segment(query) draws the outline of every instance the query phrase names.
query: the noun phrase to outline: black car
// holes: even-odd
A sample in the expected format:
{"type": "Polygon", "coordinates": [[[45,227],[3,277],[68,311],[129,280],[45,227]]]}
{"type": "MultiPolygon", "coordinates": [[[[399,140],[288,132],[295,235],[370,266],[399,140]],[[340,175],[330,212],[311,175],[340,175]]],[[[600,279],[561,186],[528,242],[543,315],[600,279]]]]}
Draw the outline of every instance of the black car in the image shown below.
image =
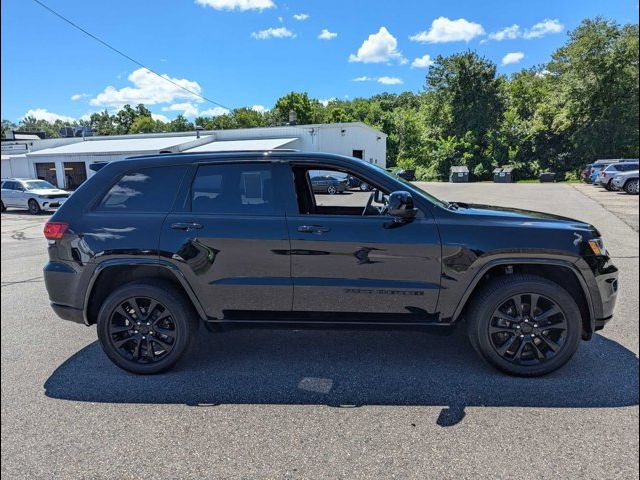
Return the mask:
{"type": "Polygon", "coordinates": [[[348,182],[347,178],[342,180],[328,175],[319,175],[310,177],[312,189],[314,193],[323,193],[332,195],[345,192],[348,187],[348,182]]]}
{"type": "Polygon", "coordinates": [[[441,201],[413,185],[363,161],[335,155],[276,151],[255,153],[168,154],[115,161],[100,169],[74,193],[45,226],[50,261],[44,268],[44,278],[53,309],[61,318],[97,327],[98,339],[109,358],[117,365],[135,373],[154,373],[171,367],[186,352],[200,322],[211,326],[265,325],[435,327],[444,330],[464,322],[472,345],[485,360],[507,373],[528,376],[545,374],[567,363],[582,339],[587,340],[612,317],[618,289],[617,268],[612,264],[598,231],[589,224],[553,215],[522,210],[441,201]],[[320,169],[358,177],[375,189],[368,195],[342,196],[328,206],[318,202],[309,173],[320,169]]]}

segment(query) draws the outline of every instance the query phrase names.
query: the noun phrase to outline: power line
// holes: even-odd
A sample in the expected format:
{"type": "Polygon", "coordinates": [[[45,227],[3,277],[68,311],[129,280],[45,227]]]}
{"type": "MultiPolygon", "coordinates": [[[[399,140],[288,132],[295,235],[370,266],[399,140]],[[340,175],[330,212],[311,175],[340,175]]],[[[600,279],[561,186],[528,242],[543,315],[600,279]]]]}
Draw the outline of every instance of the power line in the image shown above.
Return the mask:
{"type": "Polygon", "coordinates": [[[120,50],[114,47],[105,41],[94,35],[56,11],[51,8],[39,0],[32,0],[51,13],[101,44],[139,66],[144,68],[158,77],[189,93],[198,97],[210,103],[221,107],[230,110],[230,108],[191,90],[158,73],[120,50]]]}

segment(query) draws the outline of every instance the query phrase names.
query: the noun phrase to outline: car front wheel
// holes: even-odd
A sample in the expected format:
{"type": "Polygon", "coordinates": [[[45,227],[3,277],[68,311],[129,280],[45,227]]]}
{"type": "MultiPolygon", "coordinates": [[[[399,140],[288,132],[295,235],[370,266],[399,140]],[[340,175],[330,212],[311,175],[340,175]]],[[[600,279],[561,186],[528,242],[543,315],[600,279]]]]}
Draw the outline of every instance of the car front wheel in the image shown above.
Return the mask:
{"type": "Polygon", "coordinates": [[[105,300],[99,312],[97,324],[98,337],[103,349],[112,362],[123,369],[138,374],[154,374],[168,369],[175,365],[188,349],[197,326],[197,316],[188,300],[169,283],[151,280],[126,284],[115,291],[105,300]]]}
{"type": "Polygon", "coordinates": [[[32,199],[31,198],[28,202],[28,210],[30,214],[35,215],[41,213],[41,209],[39,204],[36,200],[32,199]]]}
{"type": "Polygon", "coordinates": [[[520,376],[539,376],[552,372],[567,363],[577,349],[581,338],[582,323],[580,310],[570,294],[556,283],[538,276],[519,274],[515,274],[493,280],[478,293],[468,311],[468,332],[471,343],[481,356],[493,366],[507,373],[520,376]]]}
{"type": "Polygon", "coordinates": [[[629,194],[636,195],[638,194],[639,182],[638,178],[633,180],[630,180],[625,183],[624,188],[625,192],[629,194]]]}

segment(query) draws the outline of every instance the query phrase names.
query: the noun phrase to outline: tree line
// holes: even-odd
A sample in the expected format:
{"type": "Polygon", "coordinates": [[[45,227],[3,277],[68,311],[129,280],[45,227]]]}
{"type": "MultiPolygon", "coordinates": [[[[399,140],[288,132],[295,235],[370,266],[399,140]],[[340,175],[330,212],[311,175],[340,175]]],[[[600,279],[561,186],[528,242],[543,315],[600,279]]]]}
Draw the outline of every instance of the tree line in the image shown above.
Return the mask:
{"type": "MultiPolygon", "coordinates": [[[[494,166],[513,165],[521,178],[532,178],[545,171],[557,172],[570,179],[576,177],[581,166],[599,158],[637,158],[639,153],[639,24],[620,25],[613,21],[597,18],[585,20],[569,34],[567,43],[555,51],[547,64],[520,71],[510,76],[498,75],[496,64],[471,50],[447,56],[438,56],[428,71],[422,92],[384,93],[365,98],[346,100],[335,99],[322,103],[303,92],[292,92],[278,99],[273,109],[262,112],[247,108],[237,108],[226,114],[213,117],[198,117],[192,122],[181,115],[169,122],[153,119],[148,107],[126,105],[116,113],[95,113],[86,121],[79,121],[76,125],[88,125],[99,135],[189,131],[200,125],[207,130],[287,125],[290,111],[295,111],[299,124],[361,121],[388,134],[387,164],[416,171],[417,178],[423,180],[446,179],[452,165],[466,165],[477,180],[489,178],[494,166]]],[[[53,123],[26,117],[19,123],[20,128],[45,130],[49,136],[58,136],[59,128],[69,124],[58,121],[53,123]]],[[[3,121],[3,130],[13,127],[9,122],[3,121]]]]}

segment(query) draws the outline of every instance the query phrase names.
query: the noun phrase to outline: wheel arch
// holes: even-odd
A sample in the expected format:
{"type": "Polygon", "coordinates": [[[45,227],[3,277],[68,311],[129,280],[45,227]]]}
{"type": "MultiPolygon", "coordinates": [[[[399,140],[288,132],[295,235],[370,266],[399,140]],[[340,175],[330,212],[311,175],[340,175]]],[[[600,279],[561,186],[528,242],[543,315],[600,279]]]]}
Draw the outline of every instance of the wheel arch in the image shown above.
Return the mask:
{"type": "Polygon", "coordinates": [[[177,268],[168,262],[157,262],[141,259],[117,259],[103,262],[97,266],[91,277],[85,294],[83,315],[85,325],[95,324],[100,306],[104,300],[113,289],[121,285],[146,278],[163,279],[171,283],[188,298],[201,319],[206,319],[206,315],[202,306],[187,280],[177,268]]]}
{"type": "Polygon", "coordinates": [[[582,275],[575,265],[569,261],[540,259],[500,259],[486,263],[475,276],[459,302],[452,318],[453,322],[457,322],[463,317],[475,294],[479,292],[486,283],[499,276],[508,276],[516,272],[533,274],[556,282],[573,296],[580,309],[582,315],[583,331],[582,335],[585,340],[590,339],[594,331],[595,313],[588,287],[582,275]]]}

